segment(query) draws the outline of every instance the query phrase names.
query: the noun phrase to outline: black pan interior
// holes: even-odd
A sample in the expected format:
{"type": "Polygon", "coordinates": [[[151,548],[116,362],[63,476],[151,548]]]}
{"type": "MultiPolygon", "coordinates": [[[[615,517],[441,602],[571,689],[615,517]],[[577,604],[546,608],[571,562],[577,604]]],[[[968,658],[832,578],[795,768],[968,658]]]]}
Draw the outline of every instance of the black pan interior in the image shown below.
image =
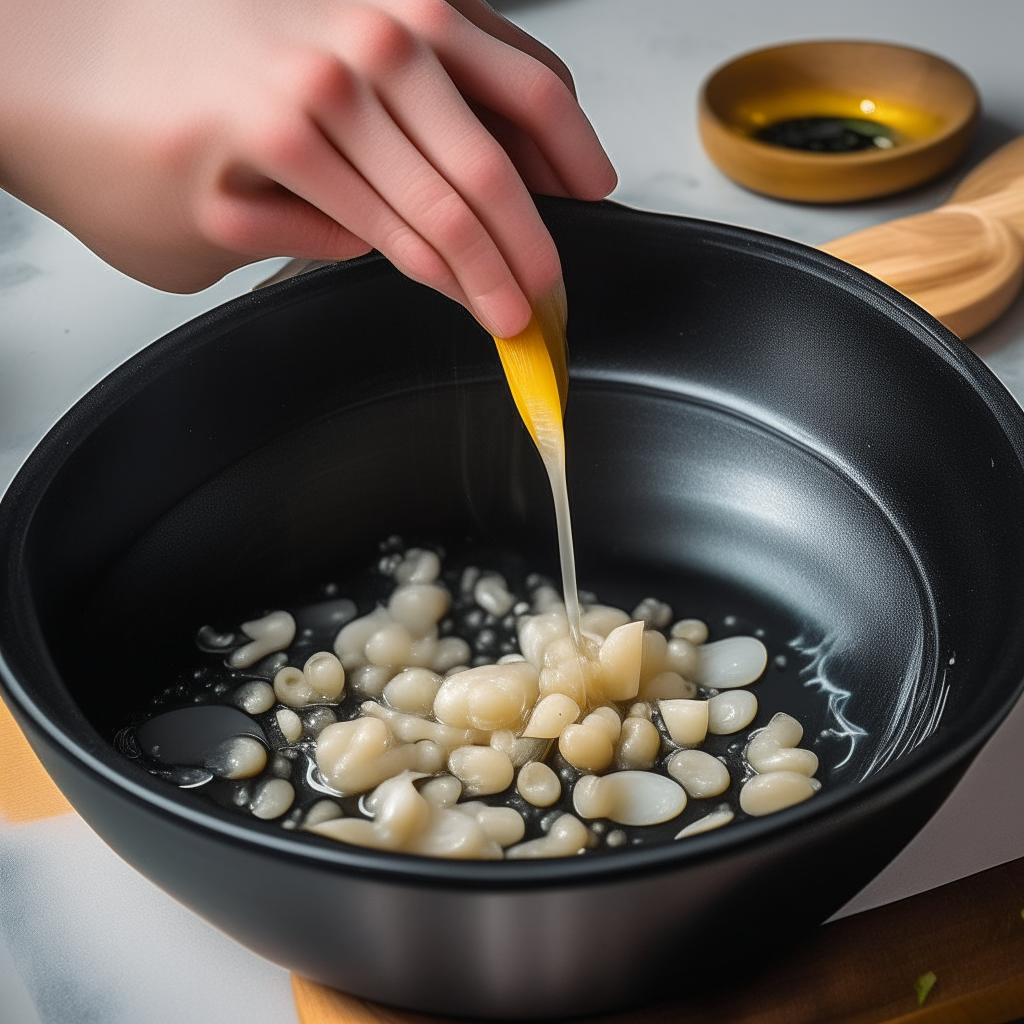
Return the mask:
{"type": "MultiPolygon", "coordinates": [[[[648,592],[667,597],[681,613],[707,617],[716,635],[764,629],[774,665],[759,693],[765,708],[799,714],[826,767],[855,778],[868,772],[892,737],[879,730],[880,704],[913,687],[922,673],[928,601],[898,535],[865,495],[812,453],[753,423],[709,406],[637,389],[584,383],[575,392],[569,437],[581,580],[606,599],[631,607],[648,592]]],[[[394,533],[436,540],[457,553],[469,537],[503,563],[518,552],[525,569],[556,570],[550,495],[528,437],[511,416],[507,394],[495,383],[409,393],[327,418],[252,453],[193,492],[135,543],[87,607],[89,662],[97,667],[79,697],[89,716],[109,738],[124,725],[143,692],[172,684],[195,659],[189,652],[196,626],[208,620],[232,629],[240,619],[295,599],[320,581],[359,576],[359,562],[373,563],[377,541],[394,533]]],[[[356,582],[342,594],[355,596],[368,612],[373,598],[356,582]]]]}
{"type": "MultiPolygon", "coordinates": [[[[1014,697],[1024,560],[1019,414],[976,359],[887,290],[799,246],[727,228],[605,207],[581,217],[577,206],[552,202],[543,207],[563,254],[569,298],[573,386],[568,419],[570,478],[583,582],[622,602],[654,590],[687,614],[714,613],[772,625],[776,650],[799,645],[787,691],[819,708],[830,771],[851,782],[984,728],[1014,697]]],[[[128,705],[155,690],[200,623],[269,607],[325,579],[356,571],[388,533],[449,540],[470,535],[553,568],[551,503],[535,452],[515,418],[490,341],[463,311],[371,258],[279,286],[193,324],[146,351],[70,414],[52,448],[41,496],[24,550],[46,647],[87,725],[58,692],[40,698],[81,737],[109,736],[128,705]]]]}

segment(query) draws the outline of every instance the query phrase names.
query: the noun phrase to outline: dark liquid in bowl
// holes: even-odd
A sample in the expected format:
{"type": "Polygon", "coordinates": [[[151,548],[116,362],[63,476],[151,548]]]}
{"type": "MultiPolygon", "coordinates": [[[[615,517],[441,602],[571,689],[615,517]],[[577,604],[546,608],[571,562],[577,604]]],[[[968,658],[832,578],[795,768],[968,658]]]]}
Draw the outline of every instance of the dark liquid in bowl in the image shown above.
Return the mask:
{"type": "Polygon", "coordinates": [[[790,149],[824,153],[845,153],[876,149],[889,149],[898,144],[898,137],[892,129],[881,123],[873,120],[816,116],[781,120],[760,128],[753,135],[760,141],[790,149]]]}

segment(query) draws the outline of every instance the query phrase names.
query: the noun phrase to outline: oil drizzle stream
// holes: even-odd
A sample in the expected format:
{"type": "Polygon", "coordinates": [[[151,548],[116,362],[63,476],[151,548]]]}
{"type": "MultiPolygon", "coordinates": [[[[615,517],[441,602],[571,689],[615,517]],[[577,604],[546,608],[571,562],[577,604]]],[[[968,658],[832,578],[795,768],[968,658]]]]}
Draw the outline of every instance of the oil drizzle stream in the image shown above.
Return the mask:
{"type": "Polygon", "coordinates": [[[568,385],[566,334],[567,309],[564,285],[560,280],[548,295],[533,304],[534,314],[524,331],[508,339],[493,336],[512,395],[520,415],[536,446],[546,469],[554,501],[564,599],[570,633],[578,652],[581,644],[580,614],[565,466],[565,451],[563,421],[568,385]]]}

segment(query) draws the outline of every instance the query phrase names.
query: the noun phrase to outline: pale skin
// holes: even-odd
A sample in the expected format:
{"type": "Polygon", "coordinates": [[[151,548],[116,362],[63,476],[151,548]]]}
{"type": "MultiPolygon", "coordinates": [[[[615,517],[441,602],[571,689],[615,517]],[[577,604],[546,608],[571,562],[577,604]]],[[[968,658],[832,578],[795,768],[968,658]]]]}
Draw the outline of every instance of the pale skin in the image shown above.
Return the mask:
{"type": "Polygon", "coordinates": [[[569,71],[553,53],[477,0],[48,0],[0,0],[0,186],[68,228],[107,262],[137,279],[168,291],[198,291],[237,267],[274,254],[340,261],[377,248],[405,274],[463,303],[491,333],[509,337],[526,327],[531,301],[548,293],[561,276],[558,254],[529,194],[533,192],[595,200],[614,189],[615,172],[577,101],[569,71]]]}

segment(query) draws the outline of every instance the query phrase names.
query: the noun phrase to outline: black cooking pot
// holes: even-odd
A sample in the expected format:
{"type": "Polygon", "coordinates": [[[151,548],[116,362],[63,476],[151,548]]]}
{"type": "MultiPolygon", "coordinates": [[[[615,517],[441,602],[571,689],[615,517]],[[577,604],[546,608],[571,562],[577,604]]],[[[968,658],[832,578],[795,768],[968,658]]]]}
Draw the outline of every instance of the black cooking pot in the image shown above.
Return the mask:
{"type": "Polygon", "coordinates": [[[286,597],[366,562],[383,536],[464,537],[553,567],[551,502],[536,455],[514,414],[491,342],[462,310],[370,256],[244,297],[190,323],[134,357],[81,400],[42,441],[0,505],[0,544],[7,560],[0,623],[4,695],[50,773],[83,817],[125,859],[174,896],[250,948],[300,973],[365,997],[427,1011],[495,1017],[557,1016],[611,1009],[657,996],[662,984],[694,990],[725,960],[734,976],[745,950],[761,953],[820,923],[864,885],[925,823],[1017,698],[1024,669],[1024,423],[1018,407],[978,359],[935,321],[886,286],[818,251],[742,229],[597,205],[550,201],[541,206],[563,256],[569,300],[572,388],[568,416],[569,470],[583,584],[623,602],[654,591],[684,613],[764,631],[775,665],[757,686],[763,711],[796,710],[822,760],[823,791],[798,807],[689,839],[557,861],[460,863],[370,852],[227,812],[149,775],[111,746],[129,710],[165,684],[199,624],[280,605],[286,597]]]}

